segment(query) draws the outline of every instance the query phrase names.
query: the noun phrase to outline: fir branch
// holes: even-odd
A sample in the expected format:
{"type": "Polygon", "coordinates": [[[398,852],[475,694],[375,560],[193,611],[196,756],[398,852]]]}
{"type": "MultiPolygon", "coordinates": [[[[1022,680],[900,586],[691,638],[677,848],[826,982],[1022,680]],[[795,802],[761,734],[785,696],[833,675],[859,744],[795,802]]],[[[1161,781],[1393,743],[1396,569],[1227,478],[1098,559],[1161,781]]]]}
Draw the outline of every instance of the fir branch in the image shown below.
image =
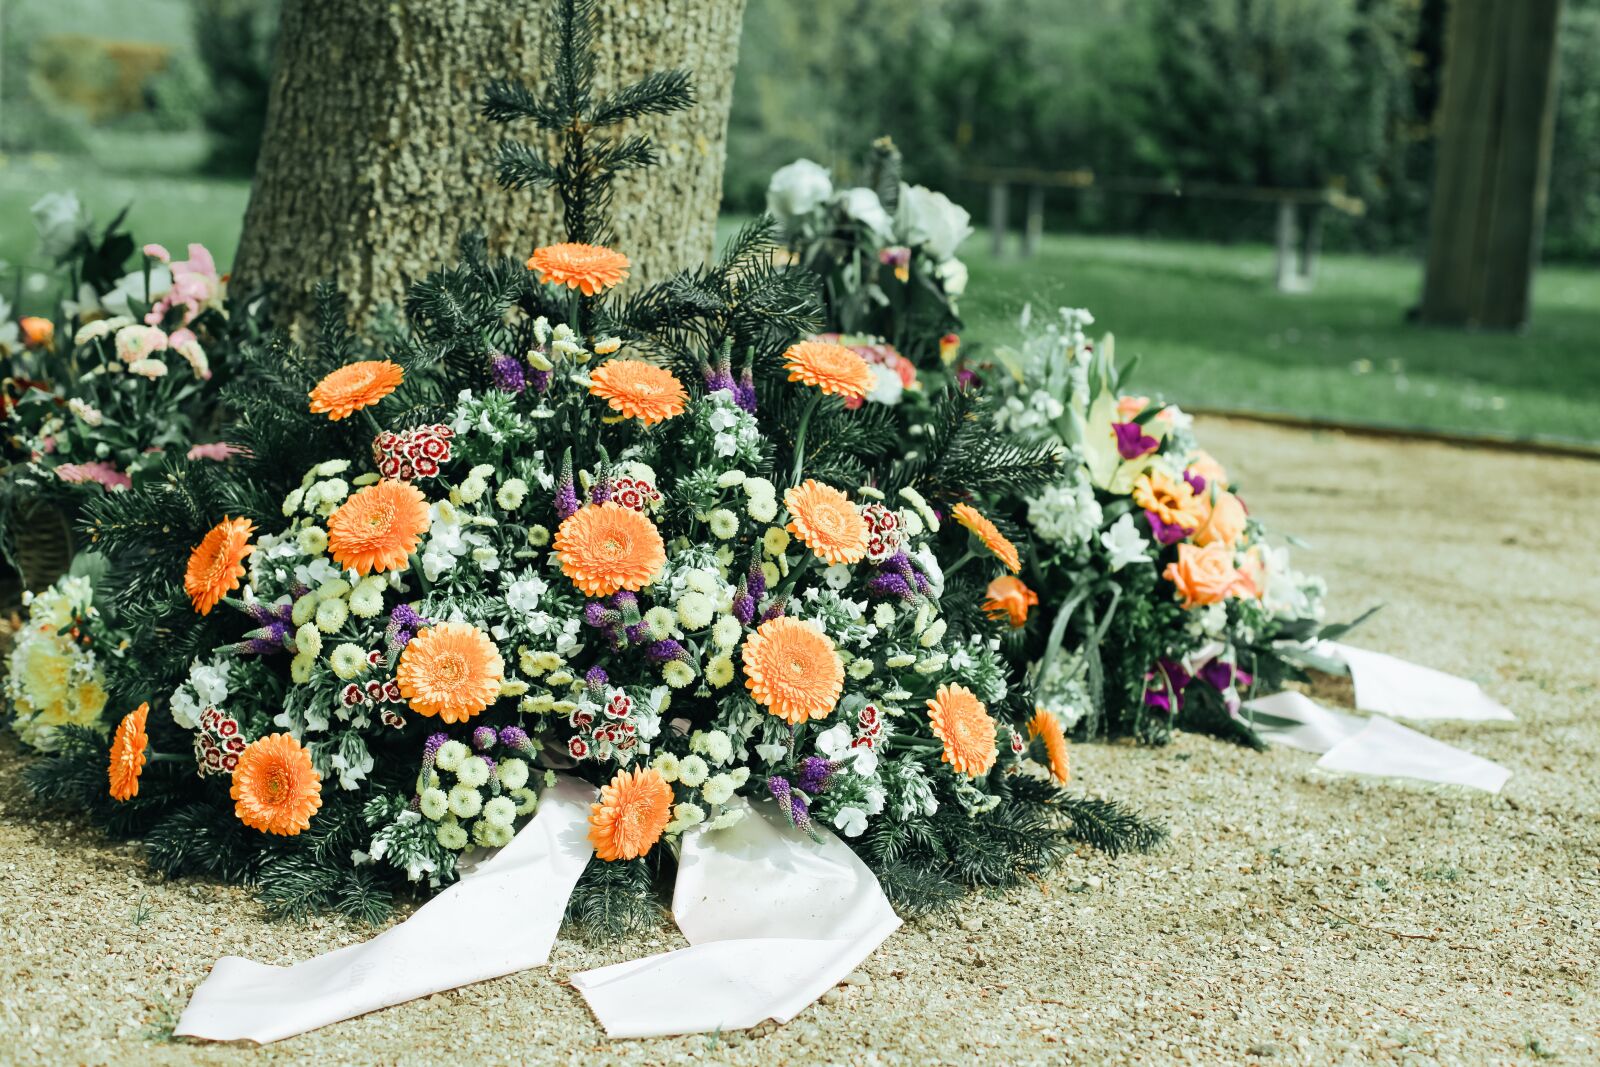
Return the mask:
{"type": "Polygon", "coordinates": [[[689,72],[682,70],[652,72],[633,84],[601,97],[595,103],[589,117],[590,123],[598,128],[647,115],[661,115],[689,109],[695,105],[696,97],[689,72]]]}
{"type": "Polygon", "coordinates": [[[1148,820],[1115,801],[1063,793],[1057,803],[1070,820],[1069,838],[1091,845],[1113,857],[1129,852],[1151,852],[1167,839],[1167,830],[1158,823],[1148,820]]]}
{"type": "Polygon", "coordinates": [[[662,919],[662,911],[655,897],[650,867],[644,858],[627,861],[604,861],[595,856],[585,869],[567,905],[566,918],[577,925],[586,941],[596,944],[653,928],[662,919]]]}
{"type": "Polygon", "coordinates": [[[568,123],[570,116],[559,111],[536,95],[524,84],[506,79],[494,79],[487,85],[480,113],[490,121],[503,124],[522,119],[530,119],[542,130],[559,130],[568,123]]]}
{"type": "Polygon", "coordinates": [[[524,143],[505,139],[497,147],[496,173],[498,182],[503,187],[520,190],[546,188],[557,184],[561,179],[561,173],[558,167],[550,162],[540,151],[524,143]]]}

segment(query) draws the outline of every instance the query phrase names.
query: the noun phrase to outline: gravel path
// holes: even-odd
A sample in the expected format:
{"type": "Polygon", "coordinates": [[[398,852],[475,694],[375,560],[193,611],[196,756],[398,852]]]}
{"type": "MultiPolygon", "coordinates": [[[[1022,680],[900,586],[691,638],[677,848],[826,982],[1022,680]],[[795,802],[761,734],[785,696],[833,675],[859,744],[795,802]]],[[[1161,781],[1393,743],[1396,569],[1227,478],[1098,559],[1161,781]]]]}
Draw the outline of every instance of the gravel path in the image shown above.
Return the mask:
{"type": "MultiPolygon", "coordinates": [[[[218,954],[230,951],[271,963],[289,963],[369,935],[341,921],[269,924],[244,891],[200,882],[161,883],[145,871],[133,846],[111,846],[65,823],[35,823],[15,782],[15,746],[0,751],[0,1060],[88,1063],[726,1062],[731,1063],[1493,1063],[1600,1062],[1600,717],[1600,577],[1591,542],[1600,522],[1600,466],[1586,462],[1330,435],[1211,420],[1201,430],[1214,454],[1231,459],[1253,509],[1314,543],[1301,560],[1330,579],[1336,616],[1388,605],[1353,641],[1477,679],[1520,715],[1517,724],[1434,725],[1429,733],[1507,764],[1514,772],[1502,797],[1321,774],[1309,755],[1282,749],[1262,755],[1192,736],[1163,749],[1081,745],[1073,755],[1078,787],[1136,800],[1171,821],[1173,842],[1157,854],[1114,861],[1086,853],[1050,879],[902,929],[846,984],[787,1026],[745,1034],[608,1043],[565,978],[574,971],[682,944],[673,932],[598,951],[561,939],[550,966],[342,1023],[262,1049],[175,1043],[161,1036],[218,954]]],[[[1337,706],[1346,695],[1332,682],[1317,691],[1337,706]]]]}

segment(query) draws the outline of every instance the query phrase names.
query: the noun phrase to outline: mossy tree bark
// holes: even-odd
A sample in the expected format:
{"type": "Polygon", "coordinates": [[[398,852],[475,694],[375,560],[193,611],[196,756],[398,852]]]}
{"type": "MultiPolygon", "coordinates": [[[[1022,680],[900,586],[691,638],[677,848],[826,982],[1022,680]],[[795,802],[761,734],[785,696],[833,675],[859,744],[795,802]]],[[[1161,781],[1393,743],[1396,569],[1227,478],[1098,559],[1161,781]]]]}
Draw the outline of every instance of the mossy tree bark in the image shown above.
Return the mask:
{"type": "MultiPolygon", "coordinates": [[[[493,252],[525,256],[537,245],[561,239],[561,213],[552,193],[502,190],[494,178],[494,146],[506,131],[524,139],[541,136],[529,123],[500,129],[478,115],[484,87],[493,77],[516,77],[539,87],[551,70],[550,13],[545,2],[498,0],[285,0],[265,135],[233,273],[240,290],[270,287],[276,306],[292,318],[306,312],[312,288],[333,277],[359,317],[403,300],[406,284],[453,257],[462,233],[482,229],[493,252]]],[[[631,284],[660,279],[710,253],[719,203],[734,68],[745,0],[600,0],[595,84],[611,90],[655,69],[691,70],[699,103],[687,112],[639,120],[638,129],[656,142],[662,165],[626,175],[616,186],[616,243],[635,263],[631,284]]]]}

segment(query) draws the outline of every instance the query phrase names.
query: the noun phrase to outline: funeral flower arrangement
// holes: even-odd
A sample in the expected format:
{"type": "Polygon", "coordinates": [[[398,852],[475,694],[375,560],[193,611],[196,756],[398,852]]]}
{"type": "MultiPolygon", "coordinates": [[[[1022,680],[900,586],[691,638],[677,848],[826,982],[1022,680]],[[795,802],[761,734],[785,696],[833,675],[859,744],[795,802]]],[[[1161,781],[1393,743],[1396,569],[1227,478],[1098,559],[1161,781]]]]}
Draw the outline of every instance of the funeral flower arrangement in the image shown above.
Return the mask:
{"type": "Polygon", "coordinates": [[[1271,693],[1298,673],[1296,653],[1315,637],[1349,629],[1323,626],[1323,581],[1292,569],[1288,546],[1274,543],[1219,463],[1194,438],[1192,419],[1175,406],[1124,392],[1109,337],[1097,345],[1085,333],[1095,320],[1086,310],[1063,308],[1056,319],[1035,325],[1024,312],[1021,345],[1001,349],[983,376],[1005,395],[996,420],[1006,433],[1054,442],[1067,458],[1064,477],[1040,492],[1017,495],[1011,507],[1028,527],[1035,550],[1022,579],[1000,579],[990,587],[990,607],[1020,629],[1035,605],[1039,610],[1024,643],[1041,706],[1085,735],[1107,730],[1160,741],[1178,724],[1256,743],[1239,709],[1253,685],[1271,693]]]}
{"type": "Polygon", "coordinates": [[[767,194],[768,212],[780,221],[791,258],[821,279],[824,317],[831,330],[859,337],[857,343],[884,349],[894,357],[882,362],[892,370],[919,368],[933,371],[952,362],[958,349],[961,324],[956,305],[967,285],[967,270],[956,251],[973,231],[968,212],[941,193],[900,181],[901,156],[890,140],[884,137],[873,144],[862,185],[836,189],[829,171],[808,159],[796,160],[773,173],[767,194]]]}
{"type": "Polygon", "coordinates": [[[818,340],[812,277],[774,266],[769,221],[741,231],[718,261],[624,298],[628,258],[608,246],[605,199],[616,175],[655,159],[648,139],[608,140],[609,126],[690,103],[684,75],[658,75],[608,98],[588,88],[588,8],[563,6],[563,39],[574,41],[545,97],[508,82],[491,86],[484,114],[568,131],[566,158],[550,160],[515,140],[501,145],[501,180],[512,186],[555,184],[564,201],[568,241],[536,249],[526,263],[491,259],[469,238],[461,261],[412,287],[403,332],[376,343],[350,332],[335,292],[322,292],[314,344],[245,346],[221,463],[164,462],[159,476],[92,502],[85,524],[108,559],[132,643],[106,684],[122,716],[109,744],[89,729],[62,728],[60,752],[27,771],[40,795],[82,806],[118,831],[143,835],[157,867],[254,883],[275,912],[329,908],[375,918],[398,886],[436,887],[454,879],[468,850],[504,845],[527,820],[556,772],[597,786],[588,832],[597,855],[572,899],[572,911],[600,931],[617,931],[657,913],[650,887],[683,834],[731,824],[770,801],[798,828],[837,833],[863,854],[898,907],[925,910],[978,885],[1003,885],[1046,867],[1080,841],[1113,850],[1151,846],[1161,831],[1116,804],[1068,791],[1068,748],[1060,720],[1037,709],[982,601],[990,577],[1019,567],[1019,547],[971,501],[1002,483],[1042,491],[1058,471],[1053,447],[997,444],[983,402],[967,389],[942,395],[918,456],[891,460],[899,435],[885,407],[860,406],[877,384],[868,363],[845,345],[818,340]]]}
{"type": "Polygon", "coordinates": [[[174,454],[201,461],[221,459],[225,447],[213,441],[223,377],[213,373],[212,354],[232,344],[225,286],[207,249],[191,243],[186,259],[176,260],[160,245],[145,245],[133,270],[126,269],[135,247],[118,220],[96,234],[72,194],[51,194],[34,207],[42,252],[55,260],[62,272],[58,320],[39,316],[19,320],[20,343],[11,354],[5,404],[8,467],[0,481],[0,546],[15,560],[13,516],[33,513],[30,505],[45,502],[72,517],[83,502],[105,491],[122,491],[174,454]]]}
{"type": "Polygon", "coordinates": [[[38,751],[54,751],[59,745],[58,731],[65,726],[76,726],[104,733],[108,708],[106,669],[108,661],[122,654],[122,641],[104,610],[96,604],[88,557],[81,557],[75,573],[63,577],[41,593],[23,593],[23,618],[12,635],[3,686],[13,729],[23,742],[38,751]]]}

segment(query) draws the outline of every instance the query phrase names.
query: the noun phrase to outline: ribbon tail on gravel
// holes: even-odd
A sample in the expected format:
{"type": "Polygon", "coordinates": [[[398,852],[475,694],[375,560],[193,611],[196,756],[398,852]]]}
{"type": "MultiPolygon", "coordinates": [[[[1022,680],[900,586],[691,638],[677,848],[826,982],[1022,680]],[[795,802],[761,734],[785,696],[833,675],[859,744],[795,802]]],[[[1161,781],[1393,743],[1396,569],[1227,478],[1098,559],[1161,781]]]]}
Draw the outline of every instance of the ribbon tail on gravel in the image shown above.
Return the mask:
{"type": "Polygon", "coordinates": [[[544,791],[536,816],[495,856],[417,910],[409,919],[364,943],[342,948],[288,967],[267,966],[234,956],[223,957],[196,991],[174,1031],[177,1035],[224,1041],[272,1042],[411,999],[546,964],[572,891],[594,851],[586,836],[594,787],[569,777],[544,791]]]}

